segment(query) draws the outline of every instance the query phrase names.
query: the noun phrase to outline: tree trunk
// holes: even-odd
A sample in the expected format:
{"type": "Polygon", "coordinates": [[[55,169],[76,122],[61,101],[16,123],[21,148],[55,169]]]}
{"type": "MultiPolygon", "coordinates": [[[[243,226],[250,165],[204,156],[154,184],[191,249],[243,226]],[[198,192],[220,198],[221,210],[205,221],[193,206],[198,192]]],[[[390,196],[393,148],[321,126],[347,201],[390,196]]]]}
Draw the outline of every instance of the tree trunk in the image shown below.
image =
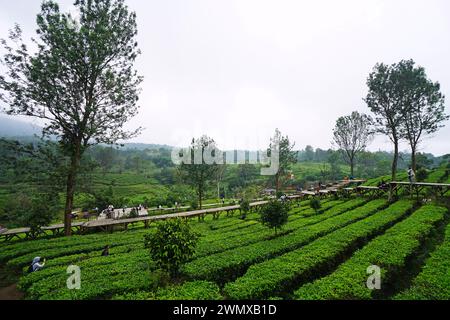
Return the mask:
{"type": "Polygon", "coordinates": [[[278,194],[279,190],[279,173],[276,173],[275,178],[275,186],[276,194],[278,194]]]}
{"type": "Polygon", "coordinates": [[[411,148],[411,168],[412,168],[415,173],[416,171],[416,149],[413,145],[411,148]]]}
{"type": "Polygon", "coordinates": [[[220,195],[220,179],[217,183],[217,198],[220,199],[221,198],[220,195]]]}
{"type": "Polygon", "coordinates": [[[198,192],[199,200],[198,198],[199,202],[199,209],[202,209],[202,201],[203,193],[201,188],[200,186],[198,192]]]}
{"type": "Polygon", "coordinates": [[[354,160],[352,157],[350,160],[350,166],[351,172],[350,174],[353,179],[354,177],[354,160]]]}
{"type": "Polygon", "coordinates": [[[392,169],[391,173],[392,177],[391,180],[394,181],[396,180],[396,175],[398,159],[398,140],[395,140],[394,143],[394,156],[392,164],[392,169]]]}
{"type": "Polygon", "coordinates": [[[68,174],[67,178],[66,189],[66,199],[64,219],[64,230],[66,236],[71,236],[71,225],[73,205],[76,178],[79,166],[81,154],[81,143],[76,143],[75,149],[71,156],[71,163],[68,174]]]}

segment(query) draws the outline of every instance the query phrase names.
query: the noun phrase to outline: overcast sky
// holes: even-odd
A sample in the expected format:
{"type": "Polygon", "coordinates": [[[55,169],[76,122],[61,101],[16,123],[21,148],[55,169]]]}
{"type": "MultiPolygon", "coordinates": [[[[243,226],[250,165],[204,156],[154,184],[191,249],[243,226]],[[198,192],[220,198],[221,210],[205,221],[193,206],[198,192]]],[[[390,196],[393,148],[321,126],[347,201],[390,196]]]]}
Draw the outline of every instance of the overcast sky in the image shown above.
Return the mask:
{"type": "MultiPolygon", "coordinates": [[[[392,63],[411,58],[425,68],[430,79],[441,82],[442,90],[447,97],[447,114],[450,112],[450,2],[446,0],[385,0],[314,1],[216,0],[128,0],[129,7],[138,13],[139,42],[142,53],[136,66],[144,79],[140,115],[130,122],[129,127],[143,126],[147,129],[135,142],[156,143],[183,146],[193,137],[205,133],[214,138],[222,149],[242,148],[254,149],[267,147],[269,138],[277,127],[294,141],[300,150],[308,144],[325,149],[331,147],[332,129],[337,118],[354,110],[369,112],[362,99],[366,94],[366,78],[376,62],[392,63]]],[[[22,26],[27,38],[34,35],[35,19],[41,0],[1,0],[0,23],[0,37],[5,37],[9,28],[16,22],[22,26]]],[[[422,151],[444,154],[450,152],[450,122],[447,127],[422,143],[422,151]]],[[[386,138],[379,137],[371,144],[370,150],[392,150],[386,138]]],[[[58,1],[65,10],[70,10],[73,0],[58,1]]]]}

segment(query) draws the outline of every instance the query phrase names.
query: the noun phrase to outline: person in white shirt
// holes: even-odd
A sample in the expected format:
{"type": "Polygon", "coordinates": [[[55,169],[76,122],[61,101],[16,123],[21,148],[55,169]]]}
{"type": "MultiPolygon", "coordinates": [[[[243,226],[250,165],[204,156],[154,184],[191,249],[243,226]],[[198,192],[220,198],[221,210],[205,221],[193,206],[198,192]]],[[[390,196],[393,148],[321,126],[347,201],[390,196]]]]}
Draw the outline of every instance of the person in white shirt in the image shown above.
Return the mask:
{"type": "Polygon", "coordinates": [[[46,261],[45,257],[43,260],[41,257],[35,257],[32,262],[30,268],[31,270],[29,271],[34,272],[41,270],[44,266],[46,261]]]}
{"type": "Polygon", "coordinates": [[[407,172],[408,174],[408,176],[409,182],[412,183],[414,182],[415,173],[413,169],[410,166],[407,172]]]}

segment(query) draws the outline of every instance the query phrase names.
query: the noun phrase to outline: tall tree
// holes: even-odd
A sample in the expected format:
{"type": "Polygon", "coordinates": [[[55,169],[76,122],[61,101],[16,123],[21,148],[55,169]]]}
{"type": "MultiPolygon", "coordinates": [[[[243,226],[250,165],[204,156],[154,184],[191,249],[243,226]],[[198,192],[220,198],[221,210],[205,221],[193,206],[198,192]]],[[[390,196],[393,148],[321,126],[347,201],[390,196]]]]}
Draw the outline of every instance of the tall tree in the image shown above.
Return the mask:
{"type": "Polygon", "coordinates": [[[24,115],[45,120],[44,134],[57,136],[64,151],[71,160],[66,180],[65,235],[71,235],[71,217],[76,181],[82,155],[89,146],[100,143],[112,144],[121,139],[127,139],[137,134],[139,130],[129,132],[124,130],[123,126],[129,119],[137,114],[138,108],[137,104],[140,84],[142,80],[132,66],[140,52],[135,39],[137,34],[136,15],[129,11],[123,0],[76,0],[74,4],[80,13],[78,19],[61,12],[57,3],[52,1],[44,1],[37,17],[37,28],[38,40],[33,40],[37,47],[37,51],[31,54],[22,40],[21,29],[17,25],[11,32],[10,37],[15,47],[10,46],[5,40],[1,41],[6,51],[2,61],[8,71],[0,77],[0,98],[7,106],[5,111],[10,114],[24,115]]]}
{"type": "Polygon", "coordinates": [[[276,129],[274,135],[271,139],[269,153],[273,150],[277,152],[279,157],[278,162],[278,169],[274,176],[275,186],[276,191],[278,192],[284,182],[283,179],[287,177],[291,164],[297,163],[297,152],[292,151],[296,143],[291,144],[288,136],[282,136],[282,135],[279,129],[276,129]]]}
{"type": "Polygon", "coordinates": [[[390,66],[380,63],[375,65],[367,80],[368,92],[365,100],[370,110],[375,114],[375,132],[388,136],[394,145],[394,155],[391,168],[392,180],[396,180],[396,175],[399,152],[399,143],[402,137],[401,132],[401,127],[403,119],[402,108],[400,103],[403,96],[398,83],[399,76],[398,65],[394,64],[390,66]]]}
{"type": "Polygon", "coordinates": [[[222,165],[218,165],[216,172],[217,191],[217,198],[220,199],[221,195],[220,196],[221,185],[226,169],[226,165],[224,164],[220,164],[222,165]]]}
{"type": "Polygon", "coordinates": [[[192,139],[191,145],[189,149],[184,152],[188,152],[187,161],[180,164],[178,168],[180,176],[185,183],[192,186],[195,189],[198,199],[199,208],[202,209],[202,202],[206,191],[209,184],[217,178],[217,173],[220,163],[209,163],[206,157],[210,151],[212,154],[212,158],[216,156],[215,152],[217,152],[215,141],[205,135],[197,139],[192,139]]]}
{"type": "Polygon", "coordinates": [[[334,141],[341,151],[346,161],[350,166],[351,176],[354,176],[354,171],[355,161],[358,154],[359,153],[365,150],[372,137],[371,126],[371,118],[354,110],[351,115],[338,118],[333,132],[334,141]]]}
{"type": "Polygon", "coordinates": [[[424,136],[435,133],[439,128],[443,127],[443,122],[449,119],[449,116],[445,114],[444,96],[440,91],[440,84],[432,81],[428,79],[424,67],[416,66],[414,60],[403,60],[398,64],[399,82],[400,89],[403,95],[401,101],[403,119],[401,128],[402,137],[408,141],[411,149],[411,167],[416,171],[416,156],[419,143],[424,136]]]}
{"type": "Polygon", "coordinates": [[[314,161],[314,150],[312,146],[311,145],[307,145],[304,151],[305,155],[305,161],[314,161]]]}

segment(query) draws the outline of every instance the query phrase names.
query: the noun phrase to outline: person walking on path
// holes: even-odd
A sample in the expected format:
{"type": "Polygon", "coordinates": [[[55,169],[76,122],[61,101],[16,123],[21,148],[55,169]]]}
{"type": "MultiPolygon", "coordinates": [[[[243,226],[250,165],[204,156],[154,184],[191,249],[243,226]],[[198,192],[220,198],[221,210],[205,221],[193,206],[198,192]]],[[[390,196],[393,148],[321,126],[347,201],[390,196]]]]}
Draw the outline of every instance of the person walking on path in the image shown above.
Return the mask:
{"type": "Polygon", "coordinates": [[[414,170],[410,167],[409,168],[407,172],[408,176],[408,179],[411,184],[412,183],[414,182],[415,174],[414,170]]]}

